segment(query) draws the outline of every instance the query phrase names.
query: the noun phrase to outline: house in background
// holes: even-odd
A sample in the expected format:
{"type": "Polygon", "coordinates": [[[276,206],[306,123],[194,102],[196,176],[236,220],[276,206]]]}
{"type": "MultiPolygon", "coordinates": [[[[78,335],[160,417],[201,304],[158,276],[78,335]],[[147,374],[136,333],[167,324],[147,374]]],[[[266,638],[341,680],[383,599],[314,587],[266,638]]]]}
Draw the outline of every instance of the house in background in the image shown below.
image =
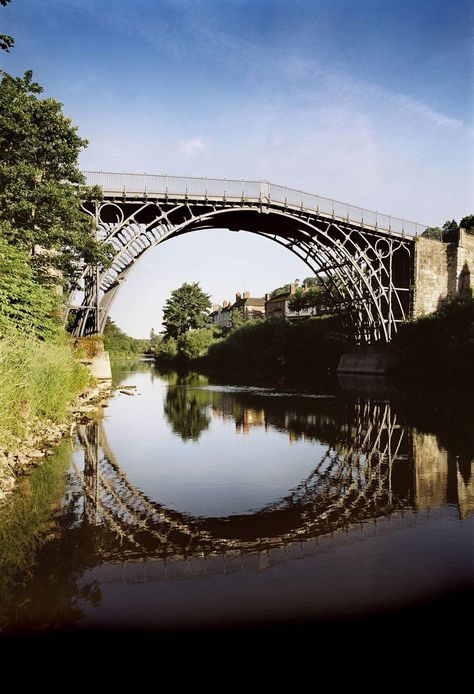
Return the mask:
{"type": "Polygon", "coordinates": [[[213,309],[209,316],[211,323],[216,326],[222,328],[227,329],[232,327],[232,314],[230,308],[232,304],[228,301],[224,301],[222,305],[213,305],[213,309]]]}
{"type": "Polygon", "coordinates": [[[241,296],[240,292],[236,294],[236,300],[231,307],[231,310],[238,310],[244,321],[258,318],[265,319],[265,298],[263,297],[257,298],[251,297],[249,292],[244,292],[241,296]]]}
{"type": "Polygon", "coordinates": [[[231,304],[229,301],[224,301],[222,306],[214,305],[213,310],[209,315],[212,324],[225,329],[230,329],[232,326],[232,313],[237,310],[244,321],[258,318],[265,319],[265,297],[257,298],[251,297],[249,291],[242,294],[237,292],[235,302],[231,304]]]}
{"type": "MultiPolygon", "coordinates": [[[[270,294],[266,294],[265,299],[265,318],[276,317],[285,318],[291,320],[296,320],[318,315],[318,308],[313,308],[303,309],[298,312],[290,310],[288,303],[291,297],[296,291],[298,287],[298,281],[275,290],[270,294]]],[[[303,291],[308,287],[303,282],[303,291]]]]}

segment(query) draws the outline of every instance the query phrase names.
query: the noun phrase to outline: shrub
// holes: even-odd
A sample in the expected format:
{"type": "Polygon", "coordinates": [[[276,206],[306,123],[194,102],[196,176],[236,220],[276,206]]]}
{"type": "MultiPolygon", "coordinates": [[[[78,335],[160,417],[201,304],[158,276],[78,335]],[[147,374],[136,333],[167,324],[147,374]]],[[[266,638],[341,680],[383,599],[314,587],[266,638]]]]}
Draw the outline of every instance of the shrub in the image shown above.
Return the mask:
{"type": "Polygon", "coordinates": [[[200,329],[189,331],[181,336],[178,341],[177,346],[180,354],[189,359],[194,359],[202,356],[207,353],[209,348],[216,340],[213,329],[211,328],[200,328],[200,329]]]}

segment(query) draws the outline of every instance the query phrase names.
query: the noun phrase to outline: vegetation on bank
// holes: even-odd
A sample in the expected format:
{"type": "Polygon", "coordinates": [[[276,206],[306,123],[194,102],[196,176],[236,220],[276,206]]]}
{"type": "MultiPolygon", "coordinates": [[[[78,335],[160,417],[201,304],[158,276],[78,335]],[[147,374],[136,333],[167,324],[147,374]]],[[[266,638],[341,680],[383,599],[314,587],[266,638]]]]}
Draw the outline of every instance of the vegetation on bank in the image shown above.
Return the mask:
{"type": "Polygon", "coordinates": [[[392,342],[390,348],[394,358],[393,376],[398,380],[405,383],[418,383],[435,387],[440,385],[462,389],[472,388],[474,383],[474,300],[471,295],[463,295],[445,302],[435,313],[404,324],[392,342]]]}
{"type": "Polygon", "coordinates": [[[26,433],[30,422],[37,418],[50,419],[57,422],[64,420],[69,414],[69,406],[74,399],[87,388],[91,379],[89,373],[74,356],[70,342],[65,338],[58,337],[56,340],[42,341],[33,337],[13,332],[0,341],[0,448],[16,448],[19,439],[26,433]]]}
{"type": "Polygon", "coordinates": [[[422,236],[427,237],[431,239],[448,242],[451,241],[460,228],[464,229],[469,235],[474,235],[474,215],[470,214],[462,218],[459,224],[454,220],[447,220],[442,227],[429,227],[423,232],[422,236]]]}
{"type": "Polygon", "coordinates": [[[301,377],[305,375],[322,376],[337,367],[340,356],[347,347],[344,342],[336,341],[328,336],[328,331],[337,327],[333,318],[313,318],[293,323],[281,318],[271,318],[266,320],[250,320],[224,334],[217,329],[207,328],[188,332],[177,341],[163,340],[156,353],[157,362],[170,365],[189,362],[195,368],[222,371],[277,376],[292,376],[301,377]]]}
{"type": "Polygon", "coordinates": [[[42,96],[42,87],[33,80],[32,72],[28,71],[21,77],[13,77],[0,70],[0,447],[16,451],[21,445],[21,437],[30,432],[37,418],[61,421],[68,417],[70,404],[91,380],[88,372],[81,364],[64,329],[65,299],[79,276],[82,260],[92,264],[108,265],[111,248],[96,241],[94,221],[80,209],[84,197],[99,199],[101,190],[87,188],[78,166],[78,155],[87,143],[77,133],[77,129],[62,111],[62,104],[53,98],[42,96]]]}
{"type": "Polygon", "coordinates": [[[340,356],[347,347],[344,342],[336,342],[327,335],[328,327],[334,325],[334,319],[314,318],[291,323],[283,318],[271,318],[264,321],[249,321],[209,347],[207,353],[201,360],[203,365],[217,369],[230,369],[234,371],[245,371],[276,375],[312,376],[328,374],[328,370],[337,368],[340,356]]]}
{"type": "Polygon", "coordinates": [[[111,357],[136,357],[141,354],[150,353],[153,345],[157,342],[153,331],[150,339],[137,339],[128,335],[122,330],[108,317],[103,336],[104,347],[109,353],[111,357]]]}
{"type": "MultiPolygon", "coordinates": [[[[244,321],[239,311],[233,311],[231,327],[225,328],[209,324],[208,312],[210,307],[209,297],[197,283],[185,283],[178,289],[173,291],[165,306],[163,323],[165,328],[163,339],[153,346],[152,351],[158,363],[169,366],[190,365],[203,369],[228,370],[266,375],[302,375],[309,370],[312,375],[327,374],[328,370],[336,367],[344,346],[344,342],[336,342],[328,336],[328,330],[340,331],[340,320],[332,316],[321,316],[292,323],[283,318],[255,319],[244,321]]],[[[315,278],[307,292],[319,307],[323,292],[327,301],[327,294],[315,278]]],[[[281,287],[281,292],[287,291],[287,287],[281,287]]],[[[302,306],[298,306],[295,310],[301,310],[302,306]]]]}

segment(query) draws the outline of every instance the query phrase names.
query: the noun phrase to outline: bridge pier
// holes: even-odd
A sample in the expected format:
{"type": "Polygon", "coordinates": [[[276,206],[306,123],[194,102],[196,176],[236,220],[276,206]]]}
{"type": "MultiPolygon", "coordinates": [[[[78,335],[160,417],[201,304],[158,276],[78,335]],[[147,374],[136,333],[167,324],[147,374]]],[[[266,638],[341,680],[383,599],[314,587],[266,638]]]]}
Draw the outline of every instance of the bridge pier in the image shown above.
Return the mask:
{"type": "Polygon", "coordinates": [[[81,362],[89,371],[94,378],[100,381],[111,380],[112,376],[109,353],[105,350],[103,342],[100,338],[85,337],[79,338],[75,342],[75,347],[81,349],[85,352],[86,356],[81,362]]]}
{"type": "Polygon", "coordinates": [[[445,300],[470,291],[472,287],[474,268],[474,237],[467,234],[464,229],[460,229],[453,240],[447,243],[422,237],[416,239],[414,254],[413,298],[412,315],[415,318],[435,312],[445,300]]]}

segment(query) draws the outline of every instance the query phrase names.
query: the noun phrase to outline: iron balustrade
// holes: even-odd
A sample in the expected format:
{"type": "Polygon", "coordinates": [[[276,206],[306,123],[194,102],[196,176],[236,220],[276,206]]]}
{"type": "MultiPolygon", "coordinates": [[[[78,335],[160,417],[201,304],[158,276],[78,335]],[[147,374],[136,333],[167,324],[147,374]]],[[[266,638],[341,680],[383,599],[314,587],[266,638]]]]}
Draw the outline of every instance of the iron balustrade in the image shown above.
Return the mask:
{"type": "Polygon", "coordinates": [[[299,190],[273,184],[264,180],[222,179],[143,174],[85,171],[84,175],[88,186],[100,185],[105,195],[118,197],[136,194],[141,197],[153,196],[188,197],[192,199],[233,200],[252,203],[281,205],[331,217],[358,225],[395,233],[417,236],[424,232],[429,226],[363,208],[339,201],[299,190]]]}

